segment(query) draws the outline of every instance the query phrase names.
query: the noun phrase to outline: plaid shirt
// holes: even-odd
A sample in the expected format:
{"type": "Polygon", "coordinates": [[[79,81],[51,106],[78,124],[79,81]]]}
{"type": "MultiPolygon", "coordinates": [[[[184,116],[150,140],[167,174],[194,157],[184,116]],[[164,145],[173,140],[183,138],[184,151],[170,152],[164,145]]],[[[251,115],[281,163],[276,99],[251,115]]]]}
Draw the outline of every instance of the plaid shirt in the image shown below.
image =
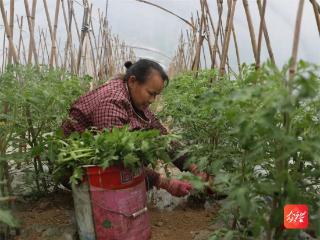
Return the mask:
{"type": "MultiPolygon", "coordinates": [[[[89,92],[77,100],[71,107],[69,114],[71,118],[65,121],[62,126],[64,133],[66,136],[75,131],[82,132],[87,128],[94,127],[100,130],[107,128],[120,127],[127,124],[129,125],[130,130],[151,129],[159,129],[162,134],[167,134],[167,130],[159,121],[151,111],[147,108],[143,113],[145,117],[141,117],[133,107],[126,84],[122,79],[112,79],[105,84],[98,88],[89,92]]],[[[145,168],[148,182],[148,188],[149,188],[156,184],[160,175],[151,169],[145,168]]],[[[174,163],[182,170],[184,159],[180,159],[174,163]]]]}

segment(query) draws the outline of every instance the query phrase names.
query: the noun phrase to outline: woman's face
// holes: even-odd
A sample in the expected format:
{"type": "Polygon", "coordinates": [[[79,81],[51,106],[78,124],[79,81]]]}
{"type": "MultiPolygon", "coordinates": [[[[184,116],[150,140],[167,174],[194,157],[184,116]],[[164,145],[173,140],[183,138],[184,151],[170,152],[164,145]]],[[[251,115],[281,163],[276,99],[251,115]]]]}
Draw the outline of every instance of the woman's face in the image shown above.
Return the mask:
{"type": "Polygon", "coordinates": [[[130,76],[128,80],[128,85],[132,101],[133,101],[134,106],[138,109],[142,111],[155,101],[156,96],[160,94],[162,91],[164,87],[164,82],[160,75],[157,71],[152,71],[145,82],[145,83],[141,84],[138,82],[135,76],[130,76]]]}

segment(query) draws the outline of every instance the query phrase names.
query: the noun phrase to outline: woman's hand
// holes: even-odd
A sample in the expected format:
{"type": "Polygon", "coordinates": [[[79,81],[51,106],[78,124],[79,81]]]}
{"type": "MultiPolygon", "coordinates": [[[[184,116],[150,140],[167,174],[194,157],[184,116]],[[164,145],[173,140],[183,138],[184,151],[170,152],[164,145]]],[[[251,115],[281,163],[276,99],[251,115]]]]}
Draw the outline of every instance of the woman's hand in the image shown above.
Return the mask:
{"type": "Polygon", "coordinates": [[[188,170],[196,176],[200,177],[203,182],[207,182],[209,179],[210,175],[204,172],[200,172],[198,169],[198,166],[197,165],[193,163],[193,164],[190,165],[188,169],[188,170]]]}
{"type": "Polygon", "coordinates": [[[163,177],[160,177],[158,182],[157,187],[160,188],[167,190],[171,195],[178,197],[180,197],[188,195],[192,189],[193,188],[191,184],[185,181],[183,181],[176,179],[171,179],[163,177]]]}

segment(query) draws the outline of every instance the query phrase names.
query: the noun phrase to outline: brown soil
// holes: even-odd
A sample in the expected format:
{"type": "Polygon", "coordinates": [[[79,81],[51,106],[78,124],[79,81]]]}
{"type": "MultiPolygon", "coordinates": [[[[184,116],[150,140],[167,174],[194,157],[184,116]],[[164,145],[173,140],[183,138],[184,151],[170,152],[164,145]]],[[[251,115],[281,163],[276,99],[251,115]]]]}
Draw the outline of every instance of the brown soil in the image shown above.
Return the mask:
{"type": "Polygon", "coordinates": [[[209,223],[212,216],[212,214],[207,212],[203,209],[193,209],[188,208],[184,209],[177,209],[171,212],[165,211],[160,211],[155,209],[151,209],[150,212],[152,228],[152,240],[192,240],[195,233],[201,230],[207,229],[209,223]]]}
{"type": "MultiPolygon", "coordinates": [[[[26,228],[28,233],[17,237],[16,240],[41,240],[41,235],[45,228],[45,226],[50,226],[54,225],[63,227],[72,223],[71,214],[73,210],[73,202],[71,193],[67,192],[59,192],[47,197],[34,201],[28,201],[19,204],[16,208],[16,217],[22,221],[22,232],[26,232],[26,228]],[[38,229],[30,226],[40,226],[38,229]]],[[[151,217],[152,233],[152,240],[192,240],[194,235],[199,231],[207,228],[214,214],[213,212],[209,212],[201,208],[197,208],[197,209],[188,206],[170,211],[161,211],[151,207],[149,207],[149,212],[151,217]]]]}

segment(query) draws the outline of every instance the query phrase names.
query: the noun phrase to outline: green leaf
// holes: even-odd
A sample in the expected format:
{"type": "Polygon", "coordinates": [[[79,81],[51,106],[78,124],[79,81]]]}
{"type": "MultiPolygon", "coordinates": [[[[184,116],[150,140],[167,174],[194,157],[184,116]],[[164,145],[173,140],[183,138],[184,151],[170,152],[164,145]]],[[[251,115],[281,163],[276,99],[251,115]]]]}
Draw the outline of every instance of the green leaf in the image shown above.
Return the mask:
{"type": "Polygon", "coordinates": [[[149,143],[146,141],[142,141],[141,148],[142,151],[145,152],[149,150],[149,143]]]}
{"type": "Polygon", "coordinates": [[[19,222],[12,216],[9,210],[4,210],[0,209],[0,221],[10,226],[11,227],[17,227],[19,226],[19,222]]]}
{"type": "Polygon", "coordinates": [[[139,158],[134,154],[132,153],[127,154],[126,156],[124,156],[123,160],[125,168],[126,167],[134,167],[136,164],[137,163],[139,162],[139,158]]]}
{"type": "Polygon", "coordinates": [[[72,176],[71,176],[70,180],[72,184],[78,184],[80,180],[81,181],[82,180],[84,173],[84,171],[82,167],[76,167],[73,172],[72,176]]]}

